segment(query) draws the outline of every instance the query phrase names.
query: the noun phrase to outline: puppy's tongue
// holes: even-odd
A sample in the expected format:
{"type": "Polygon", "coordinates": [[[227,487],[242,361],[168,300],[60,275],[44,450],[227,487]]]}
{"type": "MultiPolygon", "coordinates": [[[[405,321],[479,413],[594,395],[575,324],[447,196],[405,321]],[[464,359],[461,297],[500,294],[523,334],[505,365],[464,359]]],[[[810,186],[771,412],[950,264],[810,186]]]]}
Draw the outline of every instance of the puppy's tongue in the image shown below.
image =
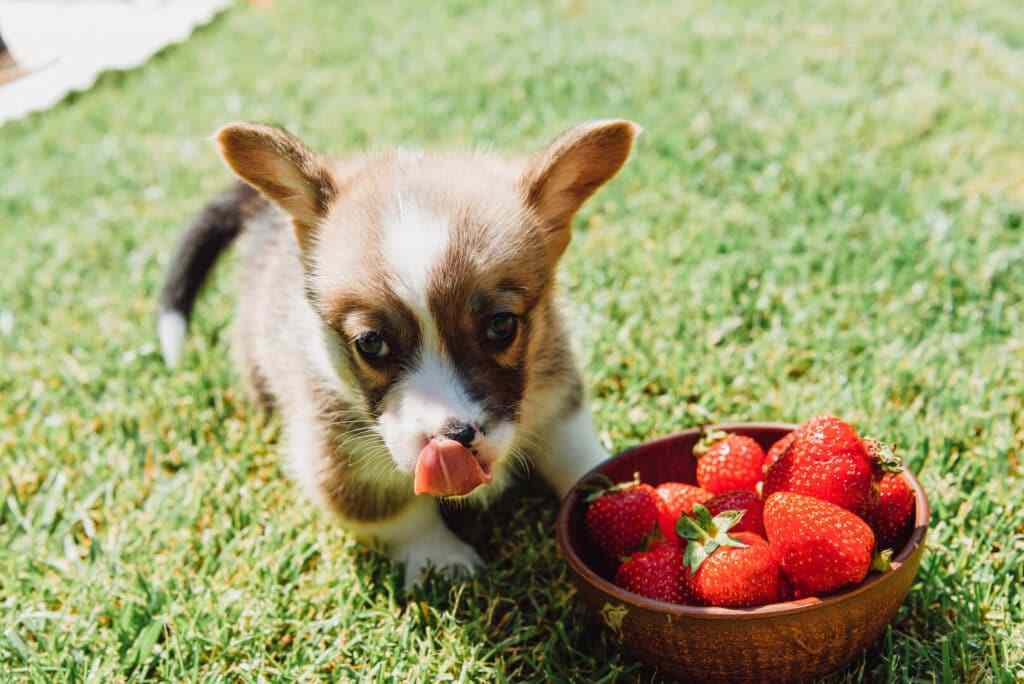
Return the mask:
{"type": "Polygon", "coordinates": [[[433,439],[421,451],[416,464],[414,488],[415,494],[425,493],[437,496],[452,496],[468,494],[478,486],[491,480],[490,474],[485,472],[478,461],[469,450],[456,441],[448,439],[433,439]]]}

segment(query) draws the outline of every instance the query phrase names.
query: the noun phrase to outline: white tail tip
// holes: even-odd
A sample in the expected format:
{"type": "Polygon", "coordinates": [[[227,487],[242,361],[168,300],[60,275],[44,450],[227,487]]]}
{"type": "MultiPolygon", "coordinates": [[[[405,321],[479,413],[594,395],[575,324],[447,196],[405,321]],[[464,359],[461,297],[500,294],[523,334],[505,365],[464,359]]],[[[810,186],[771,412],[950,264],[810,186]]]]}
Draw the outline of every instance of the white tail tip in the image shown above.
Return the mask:
{"type": "Polygon", "coordinates": [[[161,311],[158,322],[158,332],[163,359],[168,367],[174,368],[180,359],[183,349],[187,331],[187,321],[182,313],[174,310],[161,311]]]}

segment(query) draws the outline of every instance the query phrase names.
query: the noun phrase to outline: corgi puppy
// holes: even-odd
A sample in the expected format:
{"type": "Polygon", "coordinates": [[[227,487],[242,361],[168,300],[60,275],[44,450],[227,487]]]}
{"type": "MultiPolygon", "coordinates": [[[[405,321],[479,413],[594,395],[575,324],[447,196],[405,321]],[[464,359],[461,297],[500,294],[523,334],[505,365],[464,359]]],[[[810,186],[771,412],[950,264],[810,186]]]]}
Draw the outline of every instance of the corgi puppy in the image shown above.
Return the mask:
{"type": "Polygon", "coordinates": [[[283,129],[248,123],[229,124],[215,135],[223,160],[242,181],[208,205],[180,241],[160,297],[159,333],[164,359],[171,367],[180,359],[191,308],[218,255],[238,237],[242,254],[234,353],[245,383],[256,402],[281,412],[289,472],[310,498],[330,511],[360,539],[383,544],[393,559],[406,565],[405,586],[415,584],[429,565],[445,571],[473,571],[481,562],[476,552],[447,529],[438,510],[438,499],[455,498],[484,503],[507,486],[514,471],[530,465],[562,496],[584,473],[606,457],[593,427],[561,314],[555,303],[556,265],[570,242],[572,220],[580,205],[623,167],[640,128],[625,119],[578,124],[531,157],[506,159],[483,153],[423,153],[397,149],[340,160],[322,157],[283,129]]]}

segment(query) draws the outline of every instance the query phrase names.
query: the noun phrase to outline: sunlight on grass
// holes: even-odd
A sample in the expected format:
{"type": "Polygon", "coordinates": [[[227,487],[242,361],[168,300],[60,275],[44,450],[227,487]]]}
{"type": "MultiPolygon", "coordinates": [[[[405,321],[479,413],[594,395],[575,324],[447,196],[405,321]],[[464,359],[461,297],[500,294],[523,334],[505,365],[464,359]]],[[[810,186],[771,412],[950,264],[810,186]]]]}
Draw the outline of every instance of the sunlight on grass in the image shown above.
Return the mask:
{"type": "Polygon", "coordinates": [[[398,571],[299,499],[275,456],[280,428],[242,400],[226,349],[234,286],[228,261],[202,299],[182,367],[171,374],[160,364],[152,308],[170,249],[190,214],[229,179],[207,138],[220,124],[236,118],[276,121],[335,154],[381,144],[484,145],[525,153],[575,121],[599,116],[628,116],[646,128],[631,163],[582,214],[560,278],[572,301],[595,414],[606,442],[614,449],[711,420],[795,420],[832,410],[868,433],[896,442],[933,499],[930,548],[907,603],[883,641],[834,681],[1020,681],[1024,676],[1024,513],[1020,462],[1024,438],[1024,15],[1014,2],[730,3],[619,3],[579,0],[535,6],[451,0],[426,11],[397,3],[281,2],[264,11],[242,3],[194,38],[132,73],[104,76],[94,90],[0,131],[0,397],[0,672],[14,681],[354,680],[367,681],[649,681],[656,675],[630,658],[580,610],[551,535],[557,502],[538,488],[524,484],[485,518],[459,526],[489,561],[486,573],[466,584],[435,581],[407,599],[399,595],[398,571]]]}

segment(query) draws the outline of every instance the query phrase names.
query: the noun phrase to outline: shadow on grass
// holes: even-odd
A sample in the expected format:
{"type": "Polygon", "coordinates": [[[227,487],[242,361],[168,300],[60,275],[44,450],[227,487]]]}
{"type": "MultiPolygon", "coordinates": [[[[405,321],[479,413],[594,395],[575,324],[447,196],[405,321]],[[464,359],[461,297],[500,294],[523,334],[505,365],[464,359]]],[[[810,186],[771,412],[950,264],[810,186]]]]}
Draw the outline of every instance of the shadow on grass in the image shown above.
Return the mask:
{"type": "Polygon", "coordinates": [[[618,681],[624,678],[636,681],[658,681],[654,673],[623,653],[617,642],[593,621],[578,601],[566,566],[557,549],[553,531],[558,505],[553,493],[535,477],[518,483],[485,512],[465,507],[445,507],[445,521],[458,536],[474,546],[486,563],[482,571],[469,581],[452,580],[435,575],[404,600],[423,604],[459,625],[466,640],[488,644],[487,652],[500,661],[507,681],[618,681]]]}
{"type": "MultiPolygon", "coordinates": [[[[576,599],[572,581],[553,537],[558,502],[541,482],[530,480],[519,483],[486,512],[470,508],[448,508],[444,518],[455,532],[479,551],[487,565],[471,580],[452,580],[435,574],[409,596],[401,597],[401,569],[381,560],[378,554],[360,554],[359,569],[376,591],[393,592],[399,603],[420,605],[416,628],[426,633],[437,620],[451,621],[468,643],[487,645],[484,650],[510,681],[607,681],[674,682],[631,657],[608,632],[598,625],[576,599]]],[[[979,644],[992,643],[997,634],[977,612],[981,603],[963,595],[934,596],[936,590],[947,594],[953,590],[947,583],[935,581],[941,565],[927,555],[910,597],[882,639],[844,670],[828,677],[826,682],[910,681],[921,669],[932,670],[941,681],[956,681],[987,674],[1002,682],[1001,672],[1006,672],[997,653],[987,658],[979,652],[979,644]],[[921,658],[932,658],[923,669],[921,658]],[[936,642],[944,643],[940,650],[933,649],[936,642]]]]}

